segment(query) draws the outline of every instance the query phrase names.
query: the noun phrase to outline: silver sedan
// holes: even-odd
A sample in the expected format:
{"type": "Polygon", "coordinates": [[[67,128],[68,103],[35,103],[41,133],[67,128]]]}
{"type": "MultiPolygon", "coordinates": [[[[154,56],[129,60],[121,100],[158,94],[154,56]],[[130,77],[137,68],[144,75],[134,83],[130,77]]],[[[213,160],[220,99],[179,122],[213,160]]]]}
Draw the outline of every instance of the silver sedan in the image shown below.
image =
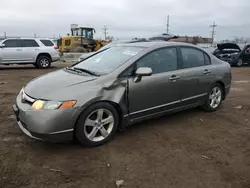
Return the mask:
{"type": "Polygon", "coordinates": [[[123,44],[111,47],[69,67],[46,74],[33,80],[24,87],[17,96],[16,103],[13,108],[16,115],[18,124],[22,131],[29,136],[38,139],[54,141],[61,141],[77,139],[82,145],[89,146],[97,146],[105,143],[114,137],[118,129],[124,130],[127,126],[147,119],[166,114],[200,106],[207,111],[214,111],[218,109],[229,92],[231,84],[231,68],[229,64],[220,60],[202,49],[196,46],[183,43],[167,42],[139,42],[131,44],[123,44]]]}

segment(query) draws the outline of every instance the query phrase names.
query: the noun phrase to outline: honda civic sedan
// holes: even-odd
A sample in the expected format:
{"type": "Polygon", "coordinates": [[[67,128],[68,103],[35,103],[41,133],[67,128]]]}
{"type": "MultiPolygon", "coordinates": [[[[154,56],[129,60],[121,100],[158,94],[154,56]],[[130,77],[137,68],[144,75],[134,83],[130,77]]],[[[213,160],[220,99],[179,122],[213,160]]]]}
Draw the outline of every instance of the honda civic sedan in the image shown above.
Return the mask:
{"type": "Polygon", "coordinates": [[[83,145],[88,146],[96,146],[104,144],[114,137],[118,129],[124,130],[129,125],[151,118],[195,107],[201,107],[207,111],[211,112],[217,110],[229,92],[231,84],[231,68],[229,64],[219,59],[196,46],[183,43],[169,42],[159,42],[141,42],[130,44],[124,44],[108,48],[91,56],[84,60],[66,68],[52,72],[34,79],[21,90],[16,99],[16,103],[13,107],[20,129],[27,135],[33,138],[38,139],[58,142],[76,139],[83,145]]]}

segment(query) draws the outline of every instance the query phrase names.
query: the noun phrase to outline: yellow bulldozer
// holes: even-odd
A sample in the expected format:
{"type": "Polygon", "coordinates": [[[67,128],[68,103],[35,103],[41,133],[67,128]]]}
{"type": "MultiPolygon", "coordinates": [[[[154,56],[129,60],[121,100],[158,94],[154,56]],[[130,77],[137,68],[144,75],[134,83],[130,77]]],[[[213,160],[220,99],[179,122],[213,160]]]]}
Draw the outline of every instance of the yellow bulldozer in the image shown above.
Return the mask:
{"type": "Polygon", "coordinates": [[[97,51],[99,49],[111,41],[97,40],[96,41],[93,37],[95,32],[95,29],[94,28],[86,27],[73,27],[75,28],[71,28],[71,37],[69,33],[67,36],[64,36],[57,40],[57,44],[61,53],[68,52],[80,53],[97,51]]]}

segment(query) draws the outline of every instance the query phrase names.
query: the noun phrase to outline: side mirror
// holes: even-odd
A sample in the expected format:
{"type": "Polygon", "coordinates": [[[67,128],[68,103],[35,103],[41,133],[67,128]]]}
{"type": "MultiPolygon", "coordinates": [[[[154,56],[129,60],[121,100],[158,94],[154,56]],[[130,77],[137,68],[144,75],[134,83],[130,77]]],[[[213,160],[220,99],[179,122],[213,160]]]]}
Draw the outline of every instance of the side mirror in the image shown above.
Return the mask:
{"type": "Polygon", "coordinates": [[[0,44],[0,48],[4,48],[5,46],[5,44],[0,44]]]}
{"type": "Polygon", "coordinates": [[[152,69],[148,67],[141,67],[137,69],[135,73],[137,76],[151,76],[152,74],[152,69]]]}
{"type": "Polygon", "coordinates": [[[151,76],[153,72],[151,68],[147,67],[141,67],[137,69],[135,73],[136,77],[135,76],[134,82],[138,82],[141,81],[141,77],[144,76],[151,76]]]}

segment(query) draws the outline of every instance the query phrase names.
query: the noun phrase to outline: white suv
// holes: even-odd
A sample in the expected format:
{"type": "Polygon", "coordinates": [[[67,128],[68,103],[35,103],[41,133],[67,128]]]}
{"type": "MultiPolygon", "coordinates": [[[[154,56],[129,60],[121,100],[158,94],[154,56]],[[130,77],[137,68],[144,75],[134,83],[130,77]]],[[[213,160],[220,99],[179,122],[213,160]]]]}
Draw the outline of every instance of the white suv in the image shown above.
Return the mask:
{"type": "Polygon", "coordinates": [[[2,64],[6,65],[13,64],[33,64],[35,67],[40,68],[46,68],[50,67],[51,63],[56,61],[60,59],[58,48],[51,40],[47,39],[20,38],[18,39],[7,39],[3,40],[0,44],[0,65],[2,64]]]}

